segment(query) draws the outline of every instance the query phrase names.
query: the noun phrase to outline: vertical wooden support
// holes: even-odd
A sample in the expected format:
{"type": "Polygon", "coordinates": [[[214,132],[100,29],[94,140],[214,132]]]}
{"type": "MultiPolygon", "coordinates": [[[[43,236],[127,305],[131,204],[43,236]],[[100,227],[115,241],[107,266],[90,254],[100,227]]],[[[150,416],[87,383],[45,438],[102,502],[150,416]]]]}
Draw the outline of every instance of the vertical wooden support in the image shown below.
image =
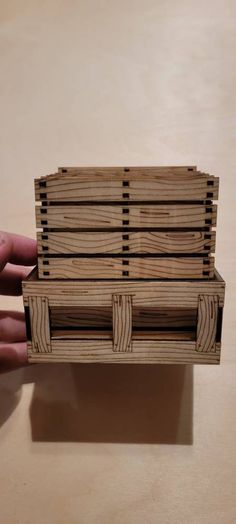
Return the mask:
{"type": "Polygon", "coordinates": [[[31,327],[32,337],[32,351],[35,353],[41,352],[42,353],[47,353],[51,352],[50,329],[49,310],[48,297],[37,297],[33,296],[29,298],[29,307],[31,327]]]}
{"type": "Polygon", "coordinates": [[[112,295],[113,315],[113,351],[120,352],[128,352],[132,351],[132,295],[123,295],[116,294],[112,295]]]}
{"type": "Polygon", "coordinates": [[[198,308],[197,336],[196,343],[196,351],[201,352],[216,352],[216,338],[217,324],[219,304],[219,300],[218,295],[199,295],[198,308]]]}

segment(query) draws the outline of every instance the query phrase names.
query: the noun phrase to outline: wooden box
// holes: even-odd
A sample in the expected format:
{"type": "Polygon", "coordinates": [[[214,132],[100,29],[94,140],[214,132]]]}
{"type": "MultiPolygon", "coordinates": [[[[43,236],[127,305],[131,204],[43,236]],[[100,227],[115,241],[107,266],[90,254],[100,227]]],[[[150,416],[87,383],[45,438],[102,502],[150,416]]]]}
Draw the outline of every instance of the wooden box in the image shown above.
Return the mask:
{"type": "Polygon", "coordinates": [[[220,358],[221,330],[225,283],[214,268],[216,209],[219,181],[217,177],[202,173],[191,167],[65,168],[60,168],[57,173],[35,180],[36,214],[38,249],[38,267],[23,285],[23,291],[28,330],[28,355],[30,361],[189,363],[218,363],[220,358]]]}

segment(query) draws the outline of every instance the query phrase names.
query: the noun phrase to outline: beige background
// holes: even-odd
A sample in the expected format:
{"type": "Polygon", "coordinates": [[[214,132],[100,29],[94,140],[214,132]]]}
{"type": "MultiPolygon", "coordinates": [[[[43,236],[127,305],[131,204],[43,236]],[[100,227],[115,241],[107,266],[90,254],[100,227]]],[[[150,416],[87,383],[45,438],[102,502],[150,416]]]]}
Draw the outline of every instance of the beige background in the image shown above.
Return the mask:
{"type": "MultiPolygon", "coordinates": [[[[165,0],[56,0],[14,0],[10,2],[0,1],[0,82],[1,86],[0,167],[1,184],[0,201],[1,229],[35,236],[33,178],[53,171],[60,165],[114,165],[197,164],[200,169],[221,176],[216,265],[228,283],[224,321],[222,364],[218,367],[151,366],[41,365],[0,376],[0,465],[1,522],[5,524],[41,524],[48,522],[59,524],[170,524],[233,524],[236,520],[236,399],[235,316],[236,312],[235,245],[235,222],[236,56],[236,5],[234,0],[165,0]]],[[[1,307],[21,307],[21,299],[1,298],[1,307]]]]}

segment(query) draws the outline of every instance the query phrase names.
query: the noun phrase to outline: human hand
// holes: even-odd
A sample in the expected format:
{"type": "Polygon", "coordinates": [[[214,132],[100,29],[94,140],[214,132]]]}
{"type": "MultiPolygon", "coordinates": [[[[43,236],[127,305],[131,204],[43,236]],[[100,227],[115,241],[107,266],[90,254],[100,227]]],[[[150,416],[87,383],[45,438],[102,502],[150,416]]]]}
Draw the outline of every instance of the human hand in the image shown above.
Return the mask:
{"type": "MultiPolygon", "coordinates": [[[[37,256],[37,245],[35,240],[20,235],[2,232],[0,232],[0,295],[18,296],[22,294],[21,283],[28,274],[30,270],[23,266],[31,266],[36,264],[37,256]]],[[[26,336],[25,317],[23,312],[13,311],[0,311],[0,373],[23,366],[27,364],[27,355],[26,336]]]]}

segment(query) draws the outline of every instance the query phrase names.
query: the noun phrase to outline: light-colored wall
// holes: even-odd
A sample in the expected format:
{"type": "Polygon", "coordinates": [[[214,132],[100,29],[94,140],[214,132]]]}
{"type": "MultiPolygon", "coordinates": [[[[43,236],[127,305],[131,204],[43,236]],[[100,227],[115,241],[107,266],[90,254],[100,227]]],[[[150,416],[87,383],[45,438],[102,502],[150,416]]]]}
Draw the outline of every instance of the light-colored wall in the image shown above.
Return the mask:
{"type": "MultiPolygon", "coordinates": [[[[224,323],[222,362],[220,367],[197,367],[193,370],[173,367],[137,368],[55,365],[33,367],[3,376],[0,380],[0,457],[1,517],[4,524],[33,523],[127,524],[151,523],[172,524],[232,524],[236,518],[235,492],[236,440],[235,405],[236,398],[235,363],[235,208],[236,70],[235,65],[236,43],[236,5],[234,1],[154,0],[50,0],[14,0],[7,2],[0,1],[0,175],[1,179],[0,208],[1,229],[35,236],[33,178],[54,171],[60,165],[150,165],[197,164],[201,170],[220,176],[216,264],[228,283],[224,323]]],[[[21,307],[21,299],[2,299],[0,305],[21,307]]]]}

